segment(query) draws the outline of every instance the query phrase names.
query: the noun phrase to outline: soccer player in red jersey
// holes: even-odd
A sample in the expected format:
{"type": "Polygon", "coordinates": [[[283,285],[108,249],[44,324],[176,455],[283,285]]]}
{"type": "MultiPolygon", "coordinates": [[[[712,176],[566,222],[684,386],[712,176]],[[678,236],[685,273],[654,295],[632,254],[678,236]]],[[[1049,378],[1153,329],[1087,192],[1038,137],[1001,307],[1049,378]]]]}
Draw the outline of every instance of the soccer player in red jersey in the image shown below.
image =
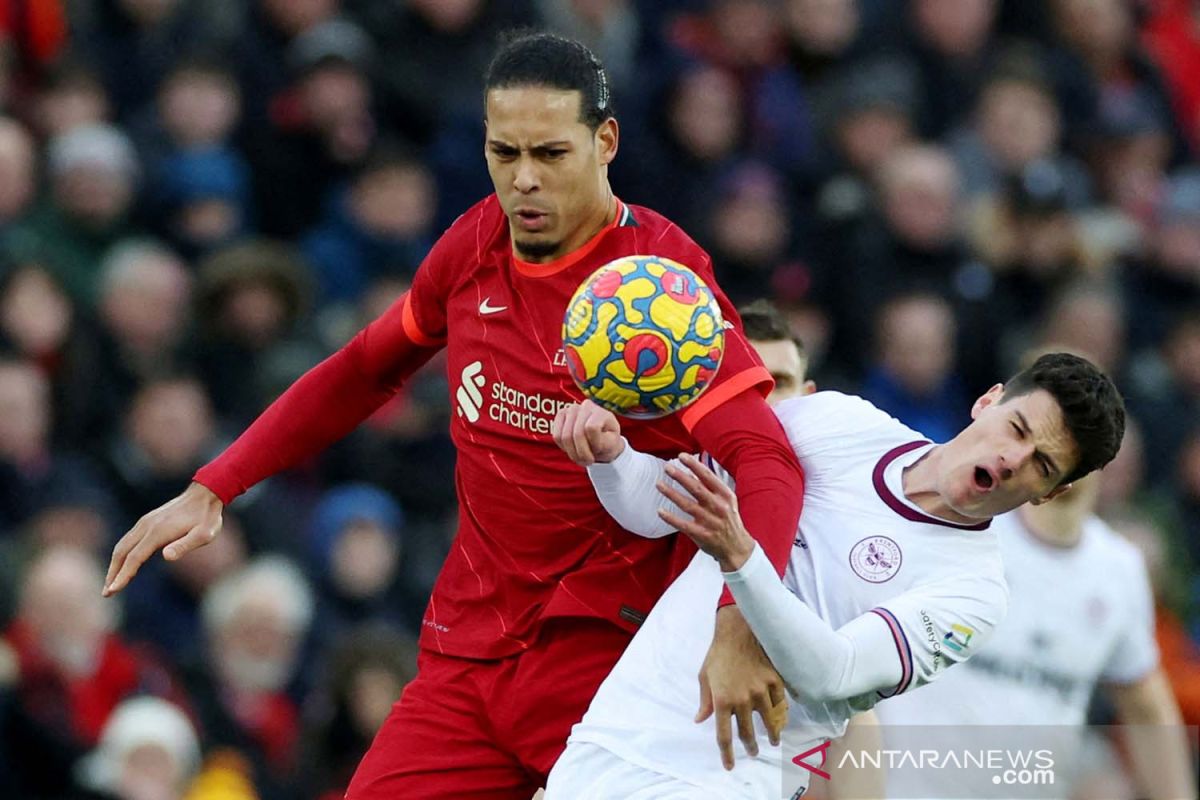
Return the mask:
{"type": "MultiPolygon", "coordinates": [[[[622,256],[653,253],[688,265],[714,287],[711,259],[679,227],[650,210],[624,204],[612,194],[606,173],[619,142],[603,67],[583,44],[548,34],[528,34],[505,43],[489,68],[485,101],[486,161],[496,191],[462,215],[433,247],[406,294],[341,350],[302,377],[178,497],[142,518],[115,547],[104,594],[119,592],[158,548],[172,561],[217,536],[223,506],[260,480],[300,462],[346,434],[389,398],[406,377],[445,346],[456,411],[451,430],[458,451],[456,485],[460,508],[459,529],[424,616],[418,676],[406,689],[360,766],[347,795],[348,799],[528,800],[563,749],[567,736],[645,615],[691,553],[680,537],[652,541],[623,531],[600,506],[584,471],[556,447],[550,426],[559,409],[579,399],[560,345],[565,305],[580,283],[598,267],[622,256]]],[[[732,323],[718,376],[703,396],[682,412],[660,420],[627,423],[622,430],[635,448],[667,457],[685,451],[709,451],[734,474],[744,522],[782,572],[800,512],[803,476],[780,424],[764,400],[772,381],[741,334],[735,310],[718,290],[723,312],[732,323]]],[[[700,706],[754,747],[753,712],[767,717],[785,701],[782,683],[727,595],[716,612],[717,632],[700,678],[700,706]]]]}

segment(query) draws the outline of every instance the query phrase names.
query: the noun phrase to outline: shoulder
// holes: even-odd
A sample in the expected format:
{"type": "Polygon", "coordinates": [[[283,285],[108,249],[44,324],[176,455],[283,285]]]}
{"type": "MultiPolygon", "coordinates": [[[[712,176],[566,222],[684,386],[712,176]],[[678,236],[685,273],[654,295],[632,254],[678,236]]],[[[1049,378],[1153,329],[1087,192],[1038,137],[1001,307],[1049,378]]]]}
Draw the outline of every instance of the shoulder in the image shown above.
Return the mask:
{"type": "Polygon", "coordinates": [[[893,432],[902,438],[906,436],[911,440],[924,438],[863,398],[834,391],[821,391],[812,394],[788,399],[775,406],[776,414],[788,432],[809,437],[819,433],[823,437],[841,436],[851,432],[859,434],[875,429],[893,432]]]}
{"type": "Polygon", "coordinates": [[[660,255],[680,261],[693,269],[705,269],[711,259],[705,250],[698,244],[677,224],[653,209],[637,205],[625,205],[626,212],[629,216],[628,222],[621,227],[627,234],[632,236],[640,243],[654,252],[646,254],[660,255]]]}

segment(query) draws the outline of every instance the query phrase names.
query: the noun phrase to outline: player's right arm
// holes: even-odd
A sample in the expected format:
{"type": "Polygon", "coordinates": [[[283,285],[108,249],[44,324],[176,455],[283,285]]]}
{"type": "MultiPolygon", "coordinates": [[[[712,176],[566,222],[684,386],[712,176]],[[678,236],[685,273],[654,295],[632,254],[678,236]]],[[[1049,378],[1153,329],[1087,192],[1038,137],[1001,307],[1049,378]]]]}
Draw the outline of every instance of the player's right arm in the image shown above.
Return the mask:
{"type": "Polygon", "coordinates": [[[211,541],[220,532],[223,507],[258,482],[307,460],[350,432],[395,394],[402,382],[444,346],[446,325],[444,277],[452,245],[447,244],[449,233],[440,240],[417,272],[412,288],[341,349],[309,371],[269,406],[225,452],[198,471],[183,494],[143,516],[114,548],[103,592],[108,597],[124,588],[145,561],[162,548],[166,559],[174,560],[211,541]]]}

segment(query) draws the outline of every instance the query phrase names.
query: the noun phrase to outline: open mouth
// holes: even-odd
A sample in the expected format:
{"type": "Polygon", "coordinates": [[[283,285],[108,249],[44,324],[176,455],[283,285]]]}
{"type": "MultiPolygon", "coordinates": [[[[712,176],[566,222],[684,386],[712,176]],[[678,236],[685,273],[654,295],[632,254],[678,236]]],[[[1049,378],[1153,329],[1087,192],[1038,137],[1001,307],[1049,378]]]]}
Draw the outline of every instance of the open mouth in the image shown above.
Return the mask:
{"type": "Polygon", "coordinates": [[[520,225],[528,230],[536,230],[545,226],[547,217],[546,213],[538,211],[525,209],[527,210],[518,210],[515,215],[520,225]]]}
{"type": "Polygon", "coordinates": [[[989,471],[980,466],[975,468],[974,475],[974,481],[977,489],[984,492],[988,491],[993,487],[995,482],[993,477],[989,471]]]}

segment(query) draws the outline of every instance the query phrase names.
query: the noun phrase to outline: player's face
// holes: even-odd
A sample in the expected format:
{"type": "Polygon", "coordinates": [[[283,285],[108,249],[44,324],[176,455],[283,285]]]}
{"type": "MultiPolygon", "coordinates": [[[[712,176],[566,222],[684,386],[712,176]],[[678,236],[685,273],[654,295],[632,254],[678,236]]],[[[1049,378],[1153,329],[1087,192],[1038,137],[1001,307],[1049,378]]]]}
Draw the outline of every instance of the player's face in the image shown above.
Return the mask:
{"type": "Polygon", "coordinates": [[[520,87],[489,90],[486,100],[486,161],[499,201],[508,218],[515,251],[525,261],[546,262],[576,250],[604,225],[613,207],[606,171],[617,150],[618,131],[615,120],[607,120],[594,132],[580,120],[581,92],[538,87],[520,87]]]}
{"type": "Polygon", "coordinates": [[[772,405],[792,397],[810,394],[815,388],[812,382],[805,380],[805,364],[794,342],[790,340],[776,340],[772,341],[750,341],[752,346],[775,381],[775,385],[767,400],[772,405]]]}
{"type": "Polygon", "coordinates": [[[1065,491],[1057,485],[1065,475],[1074,469],[1077,462],[1077,447],[1066,426],[1060,406],[1048,392],[1039,390],[1003,401],[1003,387],[998,384],[978,400],[972,410],[973,423],[947,445],[948,457],[939,479],[940,493],[953,510],[970,518],[988,518],[1012,510],[1027,502],[1047,499],[1065,491]]]}

